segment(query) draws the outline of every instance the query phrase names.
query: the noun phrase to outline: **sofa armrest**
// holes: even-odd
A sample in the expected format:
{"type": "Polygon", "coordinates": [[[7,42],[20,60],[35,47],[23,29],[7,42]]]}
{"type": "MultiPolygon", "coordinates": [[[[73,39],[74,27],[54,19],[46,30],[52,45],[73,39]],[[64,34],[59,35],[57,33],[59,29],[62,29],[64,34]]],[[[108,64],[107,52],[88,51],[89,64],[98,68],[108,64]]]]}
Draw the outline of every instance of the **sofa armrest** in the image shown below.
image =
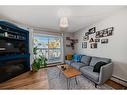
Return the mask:
{"type": "Polygon", "coordinates": [[[109,79],[110,79],[112,75],[113,65],[112,63],[108,63],[107,65],[102,66],[100,70],[99,83],[97,84],[102,84],[109,79]]]}

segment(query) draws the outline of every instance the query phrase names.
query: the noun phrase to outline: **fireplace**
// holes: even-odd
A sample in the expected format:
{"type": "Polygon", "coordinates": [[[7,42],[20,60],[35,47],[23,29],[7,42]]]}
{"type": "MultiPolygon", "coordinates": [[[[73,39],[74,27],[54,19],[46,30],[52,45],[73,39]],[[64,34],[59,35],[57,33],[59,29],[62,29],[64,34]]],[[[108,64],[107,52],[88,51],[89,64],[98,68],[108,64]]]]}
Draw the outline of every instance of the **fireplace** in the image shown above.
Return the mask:
{"type": "Polygon", "coordinates": [[[28,71],[28,69],[26,65],[27,61],[24,59],[17,59],[17,60],[2,62],[0,62],[0,74],[1,78],[0,76],[0,82],[3,82],[12,78],[27,71],[28,71]]]}

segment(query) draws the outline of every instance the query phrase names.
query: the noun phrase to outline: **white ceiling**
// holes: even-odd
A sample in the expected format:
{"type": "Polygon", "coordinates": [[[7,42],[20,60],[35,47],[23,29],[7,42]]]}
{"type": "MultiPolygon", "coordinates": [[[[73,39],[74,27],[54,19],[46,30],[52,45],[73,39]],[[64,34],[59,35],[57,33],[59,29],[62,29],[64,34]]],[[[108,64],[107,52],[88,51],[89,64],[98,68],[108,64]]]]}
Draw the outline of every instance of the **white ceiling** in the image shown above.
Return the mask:
{"type": "Polygon", "coordinates": [[[42,29],[43,30],[57,32],[61,31],[60,26],[59,28],[59,23],[60,17],[65,16],[67,16],[69,20],[69,26],[67,30],[64,30],[68,32],[73,32],[77,31],[82,28],[101,20],[115,13],[124,8],[127,8],[124,6],[0,6],[0,16],[2,19],[6,19],[22,24],[38,29],[42,29]]]}

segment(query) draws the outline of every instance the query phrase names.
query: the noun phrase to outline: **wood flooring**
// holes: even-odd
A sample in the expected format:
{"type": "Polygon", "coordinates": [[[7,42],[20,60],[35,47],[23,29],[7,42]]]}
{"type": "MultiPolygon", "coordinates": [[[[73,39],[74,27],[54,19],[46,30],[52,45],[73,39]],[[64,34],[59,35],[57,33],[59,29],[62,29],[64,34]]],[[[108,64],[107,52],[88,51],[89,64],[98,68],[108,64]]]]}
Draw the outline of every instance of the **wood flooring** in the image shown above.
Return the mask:
{"type": "MultiPolygon", "coordinates": [[[[37,90],[42,89],[46,90],[49,89],[48,79],[47,74],[47,69],[45,68],[41,69],[39,71],[34,73],[29,71],[30,72],[27,72],[16,77],[12,79],[11,79],[8,81],[1,83],[0,84],[0,89],[19,89],[19,90],[21,89],[28,90],[26,89],[35,90],[33,89],[37,90]]],[[[108,85],[116,89],[124,89],[125,87],[111,80],[109,80],[105,83],[108,85]]]]}
{"type": "Polygon", "coordinates": [[[48,89],[48,84],[47,73],[47,69],[41,69],[37,72],[30,72],[30,71],[20,75],[12,79],[11,79],[8,81],[1,83],[0,84],[0,89],[48,89]]]}

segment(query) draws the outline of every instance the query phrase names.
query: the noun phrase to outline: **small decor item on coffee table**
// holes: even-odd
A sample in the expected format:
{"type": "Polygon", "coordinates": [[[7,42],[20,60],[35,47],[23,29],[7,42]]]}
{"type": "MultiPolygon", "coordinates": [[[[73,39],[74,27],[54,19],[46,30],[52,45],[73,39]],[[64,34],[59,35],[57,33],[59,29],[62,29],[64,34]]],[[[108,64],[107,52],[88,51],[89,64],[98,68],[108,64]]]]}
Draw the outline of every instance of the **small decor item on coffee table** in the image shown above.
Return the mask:
{"type": "Polygon", "coordinates": [[[57,66],[60,71],[59,74],[59,78],[61,73],[62,72],[67,79],[67,89],[71,88],[70,87],[70,80],[71,78],[75,78],[76,85],[77,83],[78,85],[77,81],[76,76],[80,75],[80,71],[79,71],[73,67],[66,64],[62,64],[64,65],[59,65],[57,66]],[[62,69],[63,67],[67,69],[64,70],[62,69]]]}

